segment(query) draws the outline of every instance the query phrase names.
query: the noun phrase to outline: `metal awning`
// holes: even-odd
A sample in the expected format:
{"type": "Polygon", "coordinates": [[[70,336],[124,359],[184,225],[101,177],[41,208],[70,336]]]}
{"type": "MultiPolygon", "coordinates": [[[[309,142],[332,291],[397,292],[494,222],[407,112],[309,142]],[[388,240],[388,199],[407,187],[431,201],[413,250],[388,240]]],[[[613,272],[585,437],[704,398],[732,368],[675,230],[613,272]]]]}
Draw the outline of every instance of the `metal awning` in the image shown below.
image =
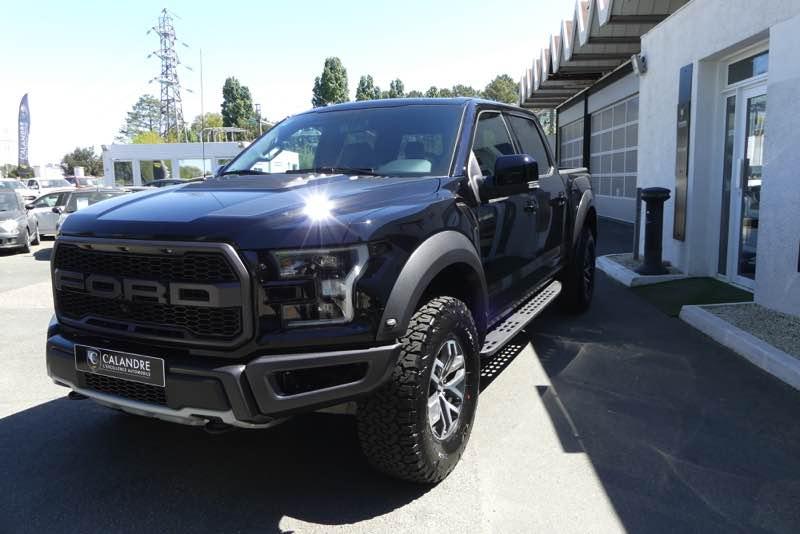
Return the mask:
{"type": "Polygon", "coordinates": [[[522,107],[539,108],[555,108],[625,62],[633,55],[640,52],[640,37],[690,0],[577,0],[572,19],[564,20],[558,34],[553,35],[525,71],[519,83],[519,100],[522,107]]]}

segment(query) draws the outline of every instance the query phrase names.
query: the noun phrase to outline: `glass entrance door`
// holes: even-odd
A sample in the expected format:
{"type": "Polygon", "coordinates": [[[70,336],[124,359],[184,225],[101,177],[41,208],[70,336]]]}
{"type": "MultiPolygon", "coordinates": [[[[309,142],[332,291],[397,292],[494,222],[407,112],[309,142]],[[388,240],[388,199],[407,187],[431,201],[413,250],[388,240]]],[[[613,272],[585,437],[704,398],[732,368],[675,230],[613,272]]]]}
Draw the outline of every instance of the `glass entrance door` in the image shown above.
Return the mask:
{"type": "Polygon", "coordinates": [[[741,91],[738,96],[739,101],[734,140],[737,163],[733,170],[734,185],[731,189],[731,231],[730,242],[734,245],[731,249],[729,271],[736,282],[749,287],[754,286],[757,263],[757,249],[765,135],[767,98],[766,86],[762,85],[741,91]]]}

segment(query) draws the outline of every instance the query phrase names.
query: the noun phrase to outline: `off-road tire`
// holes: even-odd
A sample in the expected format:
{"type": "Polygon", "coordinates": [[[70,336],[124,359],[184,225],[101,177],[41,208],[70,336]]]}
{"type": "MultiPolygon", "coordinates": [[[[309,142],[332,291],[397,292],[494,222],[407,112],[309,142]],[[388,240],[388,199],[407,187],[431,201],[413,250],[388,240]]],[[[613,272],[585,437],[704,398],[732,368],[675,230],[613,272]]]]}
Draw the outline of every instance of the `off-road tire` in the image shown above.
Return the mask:
{"type": "Polygon", "coordinates": [[[480,367],[477,330],[469,310],[463,302],[451,297],[437,297],[422,305],[413,316],[403,338],[401,354],[388,383],[359,403],[357,414],[358,433],[362,449],[369,463],[379,471],[397,478],[418,483],[433,484],[443,480],[456,466],[465,448],[471,432],[479,391],[480,367]],[[451,433],[440,440],[434,434],[429,423],[427,404],[433,363],[440,349],[448,340],[455,338],[463,349],[466,386],[461,411],[451,433]]]}
{"type": "Polygon", "coordinates": [[[591,304],[594,290],[596,269],[595,265],[596,257],[596,248],[594,236],[589,227],[583,227],[578,242],[571,260],[562,272],[560,277],[563,287],[560,302],[563,309],[571,313],[581,313],[587,310],[591,304]]]}

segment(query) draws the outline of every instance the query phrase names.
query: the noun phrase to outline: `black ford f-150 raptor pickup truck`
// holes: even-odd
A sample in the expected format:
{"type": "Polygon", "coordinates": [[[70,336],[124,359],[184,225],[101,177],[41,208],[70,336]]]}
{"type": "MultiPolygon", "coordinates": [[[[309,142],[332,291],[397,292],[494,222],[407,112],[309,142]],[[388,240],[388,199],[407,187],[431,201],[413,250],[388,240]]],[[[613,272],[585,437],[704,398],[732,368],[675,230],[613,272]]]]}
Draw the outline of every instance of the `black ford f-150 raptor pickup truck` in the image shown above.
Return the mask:
{"type": "Polygon", "coordinates": [[[267,132],[208,180],[114,198],[78,211],[66,220],[55,243],[51,261],[55,313],[48,330],[47,369],[54,382],[72,388],[71,398],[87,397],[120,411],[218,430],[230,426],[263,429],[296,414],[340,406],[354,407],[359,437],[367,460],[380,471],[408,480],[434,484],[455,467],[468,441],[478,401],[481,358],[493,355],[553,300],[577,312],[589,306],[593,291],[597,221],[589,177],[584,170],[559,171],[535,116],[521,108],[475,99],[396,99],[332,105],[287,118],[267,132]],[[270,172],[277,157],[295,168],[285,172],[270,172]]]}

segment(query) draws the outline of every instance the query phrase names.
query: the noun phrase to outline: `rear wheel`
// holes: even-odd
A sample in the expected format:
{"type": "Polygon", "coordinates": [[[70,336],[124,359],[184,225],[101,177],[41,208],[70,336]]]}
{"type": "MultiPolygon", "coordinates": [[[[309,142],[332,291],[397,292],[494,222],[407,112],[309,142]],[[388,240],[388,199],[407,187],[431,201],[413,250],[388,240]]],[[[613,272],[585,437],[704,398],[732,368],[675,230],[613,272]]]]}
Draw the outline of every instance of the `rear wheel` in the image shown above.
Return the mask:
{"type": "Polygon", "coordinates": [[[567,311],[578,313],[588,310],[593,297],[595,278],[596,245],[594,235],[588,227],[583,227],[572,260],[562,273],[561,279],[564,286],[561,299],[561,304],[567,311]]]}
{"type": "Polygon", "coordinates": [[[389,382],[359,405],[357,415],[359,436],[363,451],[371,465],[380,471],[400,479],[421,483],[437,483],[446,477],[456,466],[465,448],[470,435],[478,398],[480,369],[477,331],[472,316],[464,303],[452,297],[438,297],[423,305],[413,316],[402,342],[402,352],[389,382]]]}
{"type": "Polygon", "coordinates": [[[35,232],[31,243],[33,245],[39,245],[40,243],[40,237],[38,229],[38,225],[36,225],[34,231],[35,232]]]}

